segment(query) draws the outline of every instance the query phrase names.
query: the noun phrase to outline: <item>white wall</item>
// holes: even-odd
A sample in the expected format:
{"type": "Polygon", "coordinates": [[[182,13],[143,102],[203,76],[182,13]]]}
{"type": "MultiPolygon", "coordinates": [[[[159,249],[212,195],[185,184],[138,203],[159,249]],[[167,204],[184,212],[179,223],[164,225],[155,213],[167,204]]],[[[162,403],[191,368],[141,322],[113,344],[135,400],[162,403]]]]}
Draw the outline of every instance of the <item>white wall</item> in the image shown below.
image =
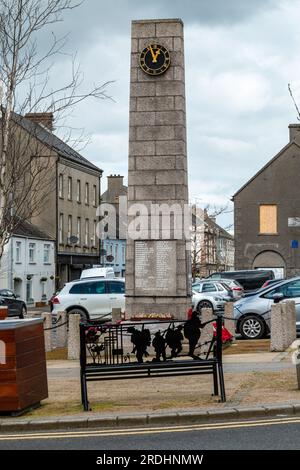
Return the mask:
{"type": "Polygon", "coordinates": [[[5,252],[1,261],[0,274],[0,287],[12,289],[17,294],[26,301],[28,300],[26,285],[29,284],[27,277],[31,275],[31,297],[35,303],[41,301],[43,292],[45,293],[45,300],[49,300],[55,290],[55,243],[51,241],[47,241],[13,236],[5,248],[5,252]],[[29,243],[35,243],[35,255],[32,263],[29,259],[29,243]],[[49,262],[44,262],[44,245],[50,245],[49,256],[49,262]],[[20,260],[17,259],[17,243],[20,243],[20,260]],[[42,284],[41,280],[43,277],[48,279],[42,284]],[[16,277],[22,280],[16,282],[16,277]]]}

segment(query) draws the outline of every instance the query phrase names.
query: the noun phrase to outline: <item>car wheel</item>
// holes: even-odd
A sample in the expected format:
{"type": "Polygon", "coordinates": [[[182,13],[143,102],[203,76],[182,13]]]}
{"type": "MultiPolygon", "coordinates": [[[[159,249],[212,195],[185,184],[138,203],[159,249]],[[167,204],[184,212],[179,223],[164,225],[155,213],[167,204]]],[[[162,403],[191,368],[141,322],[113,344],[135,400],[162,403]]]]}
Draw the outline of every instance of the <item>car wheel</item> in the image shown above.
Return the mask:
{"type": "Polygon", "coordinates": [[[241,320],[240,327],[239,326],[240,334],[246,339],[259,339],[263,337],[265,333],[266,329],[265,321],[255,315],[251,315],[246,317],[241,320]]]}
{"type": "Polygon", "coordinates": [[[74,314],[79,314],[82,323],[87,323],[89,318],[88,317],[87,313],[83,310],[79,308],[75,308],[68,311],[68,316],[74,314]]]}
{"type": "Polygon", "coordinates": [[[27,315],[27,310],[25,306],[23,304],[20,315],[19,316],[20,319],[24,319],[27,315]]]}
{"type": "Polygon", "coordinates": [[[197,306],[197,312],[200,313],[203,308],[209,308],[213,309],[213,307],[212,303],[206,300],[202,300],[204,301],[200,301],[197,306]]]}

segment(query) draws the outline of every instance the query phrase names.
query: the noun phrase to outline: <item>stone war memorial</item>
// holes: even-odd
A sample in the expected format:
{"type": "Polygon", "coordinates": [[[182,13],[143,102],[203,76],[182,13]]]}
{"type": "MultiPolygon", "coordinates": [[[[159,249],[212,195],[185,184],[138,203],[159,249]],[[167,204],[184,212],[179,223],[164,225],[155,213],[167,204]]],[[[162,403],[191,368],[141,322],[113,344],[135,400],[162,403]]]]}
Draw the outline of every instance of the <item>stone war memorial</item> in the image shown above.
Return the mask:
{"type": "Polygon", "coordinates": [[[187,310],[190,306],[191,296],[190,255],[189,248],[188,193],[186,131],[184,47],[183,22],[179,19],[132,21],[131,71],[130,80],[129,162],[128,183],[128,215],[126,273],[126,318],[133,318],[137,316],[152,318],[156,315],[162,318],[186,319],[187,310]]]}

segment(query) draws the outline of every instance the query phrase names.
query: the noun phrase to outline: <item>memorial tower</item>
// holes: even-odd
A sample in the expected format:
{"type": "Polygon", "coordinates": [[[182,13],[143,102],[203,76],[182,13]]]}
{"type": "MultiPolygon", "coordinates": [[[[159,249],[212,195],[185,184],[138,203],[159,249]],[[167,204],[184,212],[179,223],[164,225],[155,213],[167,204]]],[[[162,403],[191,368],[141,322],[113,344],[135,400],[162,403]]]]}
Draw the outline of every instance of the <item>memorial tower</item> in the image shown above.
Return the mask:
{"type": "Polygon", "coordinates": [[[130,101],[128,197],[128,220],[126,266],[126,317],[130,318],[139,314],[170,314],[177,319],[185,319],[191,300],[190,252],[188,250],[188,220],[183,218],[188,206],[188,192],[186,136],[185,84],[183,23],[180,19],[132,21],[132,30],[130,101]],[[169,228],[167,223],[168,216],[171,223],[169,228]]]}

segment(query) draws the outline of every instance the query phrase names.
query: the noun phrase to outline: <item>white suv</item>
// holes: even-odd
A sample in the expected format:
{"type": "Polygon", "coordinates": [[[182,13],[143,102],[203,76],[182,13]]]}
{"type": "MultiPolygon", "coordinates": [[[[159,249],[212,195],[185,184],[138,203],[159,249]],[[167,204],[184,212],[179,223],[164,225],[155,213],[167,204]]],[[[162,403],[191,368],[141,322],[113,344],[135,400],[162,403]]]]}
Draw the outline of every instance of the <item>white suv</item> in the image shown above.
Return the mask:
{"type": "Polygon", "coordinates": [[[83,321],[88,319],[111,320],[112,308],[121,308],[123,313],[125,310],[125,281],[117,279],[90,278],[75,281],[67,283],[61,291],[56,296],[53,300],[53,309],[52,313],[56,313],[60,311],[66,311],[70,314],[79,313],[83,321]]]}

